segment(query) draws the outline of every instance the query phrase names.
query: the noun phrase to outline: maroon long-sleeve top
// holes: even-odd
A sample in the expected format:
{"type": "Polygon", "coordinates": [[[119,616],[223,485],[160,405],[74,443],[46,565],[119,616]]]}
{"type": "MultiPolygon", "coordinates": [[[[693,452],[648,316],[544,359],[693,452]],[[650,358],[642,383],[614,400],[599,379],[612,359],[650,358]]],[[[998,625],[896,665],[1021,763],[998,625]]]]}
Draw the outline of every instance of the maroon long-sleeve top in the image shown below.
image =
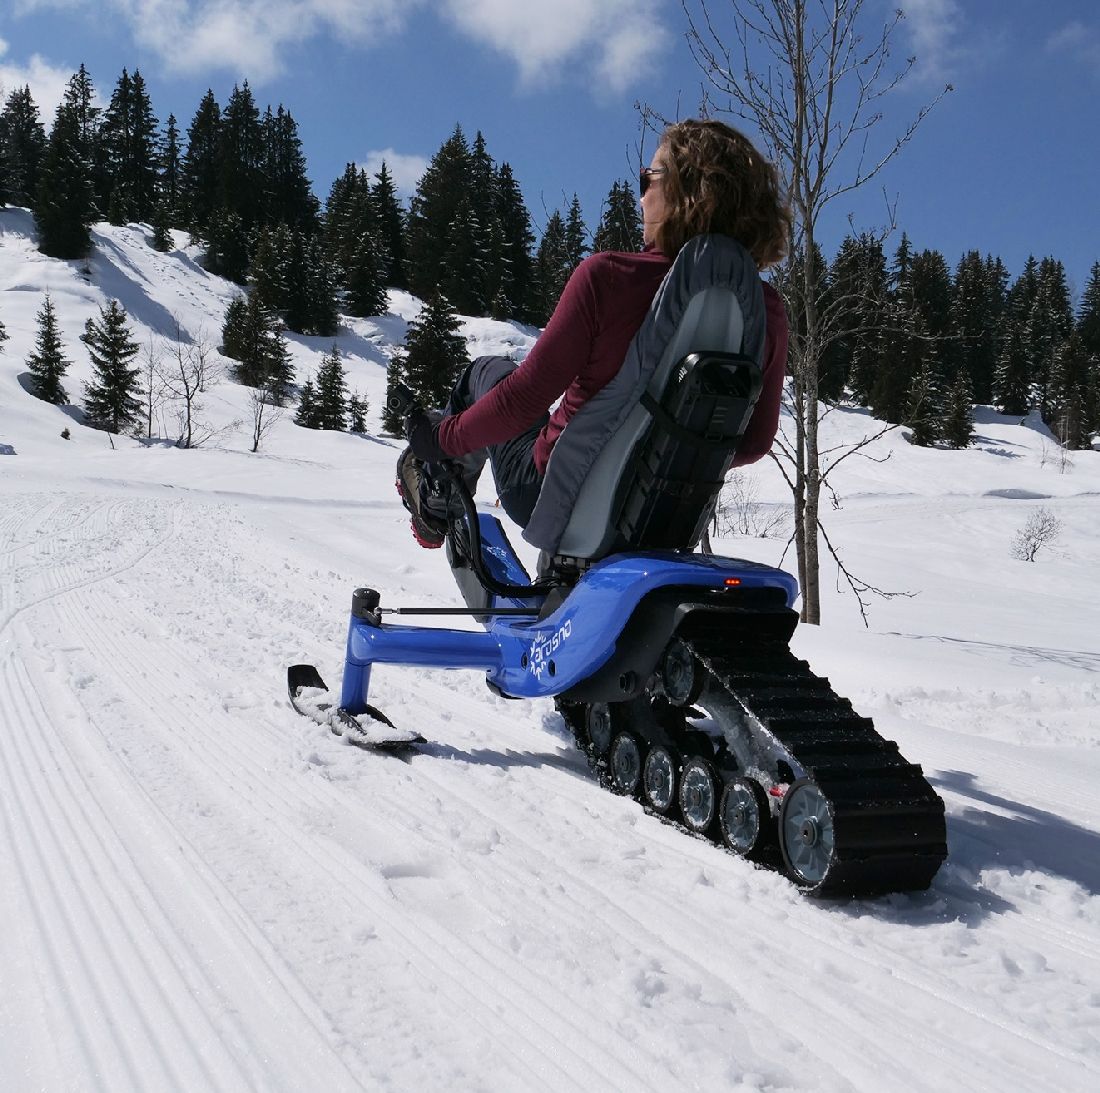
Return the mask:
{"type": "MultiPolygon", "coordinates": [[[[469,409],[441,421],[437,441],[447,455],[454,457],[513,438],[537,422],[559,396],[564,396],[535,441],[533,456],[538,473],[543,474],[555,441],[577,410],[616,374],[671,262],[663,253],[650,248],[642,253],[600,252],[587,257],[574,271],[545,330],[520,366],[469,409]]],[[[782,387],[786,367],[788,328],[784,305],[775,290],[765,283],[766,327],[762,393],[734,458],[734,467],[751,463],[767,455],[777,430],[782,387]]]]}

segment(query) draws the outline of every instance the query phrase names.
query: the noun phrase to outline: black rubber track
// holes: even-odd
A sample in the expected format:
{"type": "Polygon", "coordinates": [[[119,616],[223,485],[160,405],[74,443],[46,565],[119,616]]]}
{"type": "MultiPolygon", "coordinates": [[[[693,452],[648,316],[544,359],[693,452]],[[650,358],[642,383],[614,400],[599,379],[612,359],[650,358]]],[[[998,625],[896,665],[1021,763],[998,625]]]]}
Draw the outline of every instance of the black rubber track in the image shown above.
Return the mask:
{"type": "MultiPolygon", "coordinates": [[[[946,856],[944,805],[917,765],[907,762],[894,743],[880,736],[869,718],[859,716],[848,702],[790,652],[780,626],[770,635],[760,616],[750,613],[691,619],[678,632],[709,677],[700,702],[721,725],[721,706],[733,702],[772,735],[827,799],[833,825],[834,848],[829,864],[819,883],[802,886],[808,893],[825,897],[868,897],[927,888],[946,856]],[[706,701],[716,687],[724,699],[719,703],[706,701]]],[[[647,697],[611,706],[617,725],[633,729],[646,744],[671,743],[685,760],[699,753],[700,733],[681,717],[658,713],[663,700],[647,697]]],[[[559,708],[604,786],[608,785],[606,760],[597,754],[585,732],[584,703],[559,702],[559,708]]],[[[703,755],[722,768],[724,756],[703,755]]]]}

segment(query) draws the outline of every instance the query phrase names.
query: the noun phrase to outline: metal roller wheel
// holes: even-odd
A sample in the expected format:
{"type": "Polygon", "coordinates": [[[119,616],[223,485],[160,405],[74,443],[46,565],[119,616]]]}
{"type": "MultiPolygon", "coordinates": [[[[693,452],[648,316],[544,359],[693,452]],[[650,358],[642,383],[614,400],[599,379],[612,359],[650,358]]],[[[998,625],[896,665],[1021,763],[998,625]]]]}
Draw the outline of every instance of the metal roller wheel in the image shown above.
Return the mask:
{"type": "Polygon", "coordinates": [[[642,792],[645,803],[656,812],[664,815],[671,809],[676,800],[676,783],[677,765],[675,757],[669,749],[660,745],[651,748],[646,756],[642,777],[642,792]]]}
{"type": "Polygon", "coordinates": [[[592,746],[596,754],[601,757],[606,755],[611,744],[612,732],[612,717],[609,705],[605,703],[597,703],[587,707],[585,711],[585,727],[592,746]]]}
{"type": "Polygon", "coordinates": [[[823,882],[832,863],[834,848],[834,826],[830,803],[820,789],[811,781],[802,779],[791,785],[785,796],[779,819],[780,844],[785,865],[796,883],[808,887],[816,887],[823,882]]]}
{"type": "Polygon", "coordinates": [[[770,815],[762,788],[755,782],[746,778],[733,778],[722,790],[719,807],[719,826],[723,842],[733,853],[745,857],[753,857],[768,840],[768,823],[770,815]]]}
{"type": "Polygon", "coordinates": [[[717,813],[718,795],[715,778],[709,763],[700,757],[693,757],[686,762],[681,773],[678,797],[682,819],[688,828],[697,833],[705,833],[711,826],[717,813]]]}
{"type": "Polygon", "coordinates": [[[677,706],[690,706],[700,694],[704,680],[704,675],[692,654],[681,640],[673,639],[666,649],[660,663],[659,672],[662,689],[670,702],[677,706]]]}
{"type": "Polygon", "coordinates": [[[617,734],[611,744],[609,756],[610,777],[611,787],[614,792],[632,797],[637,794],[641,778],[642,766],[641,746],[637,737],[632,733],[623,731],[617,734]]]}

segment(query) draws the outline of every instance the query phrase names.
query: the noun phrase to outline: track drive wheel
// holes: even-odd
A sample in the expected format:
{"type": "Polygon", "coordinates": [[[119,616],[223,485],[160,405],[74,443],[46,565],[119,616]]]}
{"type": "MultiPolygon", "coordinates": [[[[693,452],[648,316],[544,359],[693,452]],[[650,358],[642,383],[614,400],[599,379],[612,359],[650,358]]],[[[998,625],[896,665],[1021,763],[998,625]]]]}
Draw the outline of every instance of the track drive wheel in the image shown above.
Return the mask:
{"type": "Polygon", "coordinates": [[[770,821],[771,817],[765,794],[760,784],[748,778],[736,777],[728,782],[722,792],[719,805],[719,828],[724,845],[738,856],[754,859],[771,840],[770,821]]]}
{"type": "Polygon", "coordinates": [[[632,732],[622,731],[615,736],[611,743],[609,754],[610,780],[612,791],[627,796],[637,796],[642,773],[642,747],[637,737],[632,732]]]}
{"type": "Polygon", "coordinates": [[[832,809],[829,801],[816,784],[806,779],[800,779],[792,784],[785,795],[779,818],[779,839],[784,863],[793,879],[802,887],[817,888],[824,883],[833,863],[835,838],[832,809]]]}
{"type": "Polygon", "coordinates": [[[668,700],[675,706],[690,706],[698,697],[701,692],[704,681],[704,673],[687,646],[679,639],[673,639],[664,652],[659,667],[659,674],[661,685],[668,700]]]}
{"type": "Polygon", "coordinates": [[[601,758],[607,755],[612,739],[613,723],[610,705],[603,703],[596,703],[586,707],[584,717],[586,730],[593,749],[596,755],[601,758]]]}
{"type": "Polygon", "coordinates": [[[650,748],[644,763],[642,777],[642,792],[644,803],[654,811],[663,815],[669,812],[676,802],[677,775],[678,765],[676,757],[671,750],[660,744],[650,748]]]}
{"type": "Polygon", "coordinates": [[[711,764],[697,755],[685,763],[681,773],[678,798],[683,823],[692,831],[701,834],[705,833],[711,828],[718,810],[718,786],[711,764]]]}

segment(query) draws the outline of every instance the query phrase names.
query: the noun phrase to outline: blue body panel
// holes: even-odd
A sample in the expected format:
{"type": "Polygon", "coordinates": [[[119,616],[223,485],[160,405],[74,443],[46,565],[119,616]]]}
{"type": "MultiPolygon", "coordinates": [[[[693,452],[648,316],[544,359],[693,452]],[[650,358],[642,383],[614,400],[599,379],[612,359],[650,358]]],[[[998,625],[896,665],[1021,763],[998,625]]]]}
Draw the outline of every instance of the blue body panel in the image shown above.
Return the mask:
{"type": "MultiPolygon", "coordinates": [[[[799,593],[795,578],[782,570],[748,561],[706,555],[669,552],[641,552],[616,555],[597,563],[582,577],[561,606],[544,619],[492,614],[493,608],[538,605],[539,601],[495,597],[488,609],[484,632],[376,623],[352,617],[349,629],[341,705],[353,714],[366,710],[371,666],[377,662],[437,668],[485,670],[488,682],[507,695],[518,697],[551,697],[572,687],[597,671],[612,656],[623,628],[642,598],[657,589],[673,586],[722,591],[735,583],[740,588],[781,588],[790,607],[799,593]]],[[[528,584],[528,577],[494,516],[480,515],[484,559],[491,573],[499,580],[515,584],[528,584]]]]}

